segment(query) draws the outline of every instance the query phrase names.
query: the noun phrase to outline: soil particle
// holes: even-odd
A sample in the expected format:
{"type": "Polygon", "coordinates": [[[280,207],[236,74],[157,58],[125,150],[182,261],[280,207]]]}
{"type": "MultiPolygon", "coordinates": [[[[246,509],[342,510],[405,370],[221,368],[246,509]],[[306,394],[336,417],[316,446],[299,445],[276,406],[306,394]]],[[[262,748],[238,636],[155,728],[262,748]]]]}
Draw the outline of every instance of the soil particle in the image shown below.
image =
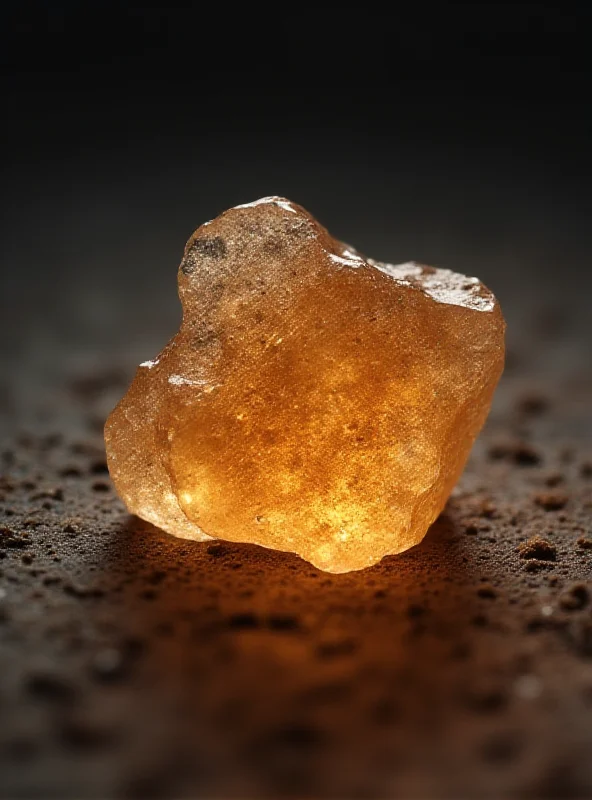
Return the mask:
{"type": "Polygon", "coordinates": [[[523,441],[500,441],[492,445],[489,450],[489,455],[492,460],[507,460],[519,466],[529,467],[537,465],[541,463],[543,459],[541,453],[532,445],[523,441]]]}
{"type": "Polygon", "coordinates": [[[555,545],[547,540],[539,536],[535,536],[522,543],[517,547],[517,551],[521,559],[535,559],[541,561],[556,561],[557,550],[555,545]]]}
{"type": "Polygon", "coordinates": [[[557,491],[550,491],[536,494],[534,498],[536,504],[546,511],[554,511],[563,509],[566,505],[568,503],[569,497],[565,492],[557,491]]]}

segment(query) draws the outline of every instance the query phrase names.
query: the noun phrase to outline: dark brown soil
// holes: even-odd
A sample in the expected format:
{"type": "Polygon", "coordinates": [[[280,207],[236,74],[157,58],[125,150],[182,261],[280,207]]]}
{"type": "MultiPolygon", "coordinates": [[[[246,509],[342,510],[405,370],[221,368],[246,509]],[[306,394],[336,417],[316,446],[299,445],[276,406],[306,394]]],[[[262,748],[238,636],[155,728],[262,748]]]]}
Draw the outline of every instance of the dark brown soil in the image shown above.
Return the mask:
{"type": "Polygon", "coordinates": [[[106,409],[124,388],[129,369],[83,370],[44,394],[45,417],[33,416],[6,435],[1,451],[0,516],[0,780],[2,797],[392,797],[592,797],[592,551],[589,416],[592,392],[586,380],[563,399],[550,383],[524,395],[524,379],[510,368],[501,385],[494,411],[449,506],[420,546],[364,572],[338,576],[323,574],[293,556],[224,542],[200,544],[175,539],[129,516],[113,492],[106,469],[100,427],[106,409]]]}

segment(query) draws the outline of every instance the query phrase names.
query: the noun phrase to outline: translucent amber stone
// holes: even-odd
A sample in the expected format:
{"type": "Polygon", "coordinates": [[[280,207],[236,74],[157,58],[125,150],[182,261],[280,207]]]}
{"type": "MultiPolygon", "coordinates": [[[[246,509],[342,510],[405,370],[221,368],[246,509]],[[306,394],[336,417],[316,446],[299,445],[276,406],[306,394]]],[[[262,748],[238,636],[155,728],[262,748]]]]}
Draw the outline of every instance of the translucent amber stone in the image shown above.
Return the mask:
{"type": "Polygon", "coordinates": [[[444,506],[487,415],[504,360],[504,319],[494,296],[477,279],[412,263],[395,266],[371,260],[332,238],[304,209],[284,199],[272,197],[234,208],[200,227],[189,240],[177,277],[184,316],[180,330],[156,359],[141,364],[131,387],[107,421],[105,432],[109,467],[115,486],[131,512],[178,536],[201,541],[213,537],[294,552],[321,569],[337,573],[364,568],[419,543],[444,506]]]}

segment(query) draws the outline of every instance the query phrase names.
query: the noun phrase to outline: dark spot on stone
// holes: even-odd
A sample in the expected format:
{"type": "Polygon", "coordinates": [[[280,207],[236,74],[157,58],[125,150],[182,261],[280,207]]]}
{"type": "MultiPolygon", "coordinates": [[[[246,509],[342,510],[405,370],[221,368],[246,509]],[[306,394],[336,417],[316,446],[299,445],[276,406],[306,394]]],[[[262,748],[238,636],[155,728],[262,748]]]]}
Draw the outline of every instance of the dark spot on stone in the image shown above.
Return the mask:
{"type": "Polygon", "coordinates": [[[285,243],[283,239],[279,237],[269,237],[264,241],[262,249],[266,252],[273,254],[278,254],[285,250],[285,243]]]}
{"type": "Polygon", "coordinates": [[[192,338],[192,344],[196,349],[200,349],[204,347],[218,339],[218,334],[213,329],[209,328],[204,328],[192,338]]]}
{"type": "Polygon", "coordinates": [[[578,547],[582,549],[592,549],[592,539],[587,537],[582,536],[578,538],[577,543],[578,547]]]}
{"type": "Polygon", "coordinates": [[[95,492],[104,493],[109,492],[111,488],[109,483],[102,481],[96,481],[92,484],[92,488],[95,492]]]}
{"type": "Polygon", "coordinates": [[[199,257],[203,257],[215,259],[221,259],[227,256],[227,248],[224,239],[219,236],[214,237],[202,237],[195,240],[190,246],[181,267],[181,271],[187,275],[191,274],[196,268],[199,257]]]}
{"type": "Polygon", "coordinates": [[[482,598],[491,599],[495,599],[497,596],[497,592],[494,587],[488,584],[486,584],[479,587],[477,591],[478,596],[482,598]]]}
{"type": "Polygon", "coordinates": [[[522,543],[517,547],[517,551],[521,559],[533,559],[545,561],[555,561],[557,553],[555,545],[539,536],[535,536],[522,543]]]}

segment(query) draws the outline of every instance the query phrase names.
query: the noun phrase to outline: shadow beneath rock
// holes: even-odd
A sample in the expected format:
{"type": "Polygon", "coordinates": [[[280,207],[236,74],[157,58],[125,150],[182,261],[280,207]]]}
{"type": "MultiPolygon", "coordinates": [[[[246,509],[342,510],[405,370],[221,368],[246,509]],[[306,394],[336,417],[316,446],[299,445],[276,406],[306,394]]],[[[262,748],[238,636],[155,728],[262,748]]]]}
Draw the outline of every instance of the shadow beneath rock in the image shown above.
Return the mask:
{"type": "MultiPolygon", "coordinates": [[[[378,601],[381,609],[402,610],[412,607],[411,616],[419,617],[418,605],[429,606],[428,597],[438,597],[438,610],[443,613],[474,571],[470,553],[465,546],[467,537],[458,530],[454,521],[445,512],[432,526],[422,543],[402,554],[386,557],[376,566],[359,571],[338,575],[322,572],[296,555],[252,545],[218,540],[199,542],[177,538],[136,517],[128,516],[115,532],[106,568],[126,573],[138,586],[162,584],[159,605],[176,605],[199,598],[216,597],[224,604],[252,605],[260,614],[266,608],[271,612],[279,605],[292,606],[295,613],[303,611],[298,604],[311,601],[316,617],[325,603],[334,604],[338,597],[344,613],[361,608],[367,610],[378,601]]],[[[191,609],[198,610],[191,601],[191,609]]]]}
{"type": "Polygon", "coordinates": [[[496,657],[486,630],[497,623],[487,615],[493,601],[479,598],[480,575],[474,545],[450,516],[441,515],[420,546],[363,571],[340,575],[325,574],[293,555],[253,546],[217,541],[199,543],[178,539],[134,518],[128,518],[114,533],[105,567],[118,590],[105,599],[129,640],[139,642],[142,658],[137,659],[128,702],[134,715],[133,727],[139,761],[132,769],[126,791],[133,797],[136,784],[146,789],[145,771],[170,794],[246,795],[254,785],[258,794],[349,794],[357,779],[371,795],[373,775],[384,784],[382,770],[392,770],[402,788],[420,753],[427,763],[442,749],[442,735],[456,725],[458,707],[487,714],[505,699],[496,696],[496,687],[474,681],[473,662],[493,664],[496,657]]]}

